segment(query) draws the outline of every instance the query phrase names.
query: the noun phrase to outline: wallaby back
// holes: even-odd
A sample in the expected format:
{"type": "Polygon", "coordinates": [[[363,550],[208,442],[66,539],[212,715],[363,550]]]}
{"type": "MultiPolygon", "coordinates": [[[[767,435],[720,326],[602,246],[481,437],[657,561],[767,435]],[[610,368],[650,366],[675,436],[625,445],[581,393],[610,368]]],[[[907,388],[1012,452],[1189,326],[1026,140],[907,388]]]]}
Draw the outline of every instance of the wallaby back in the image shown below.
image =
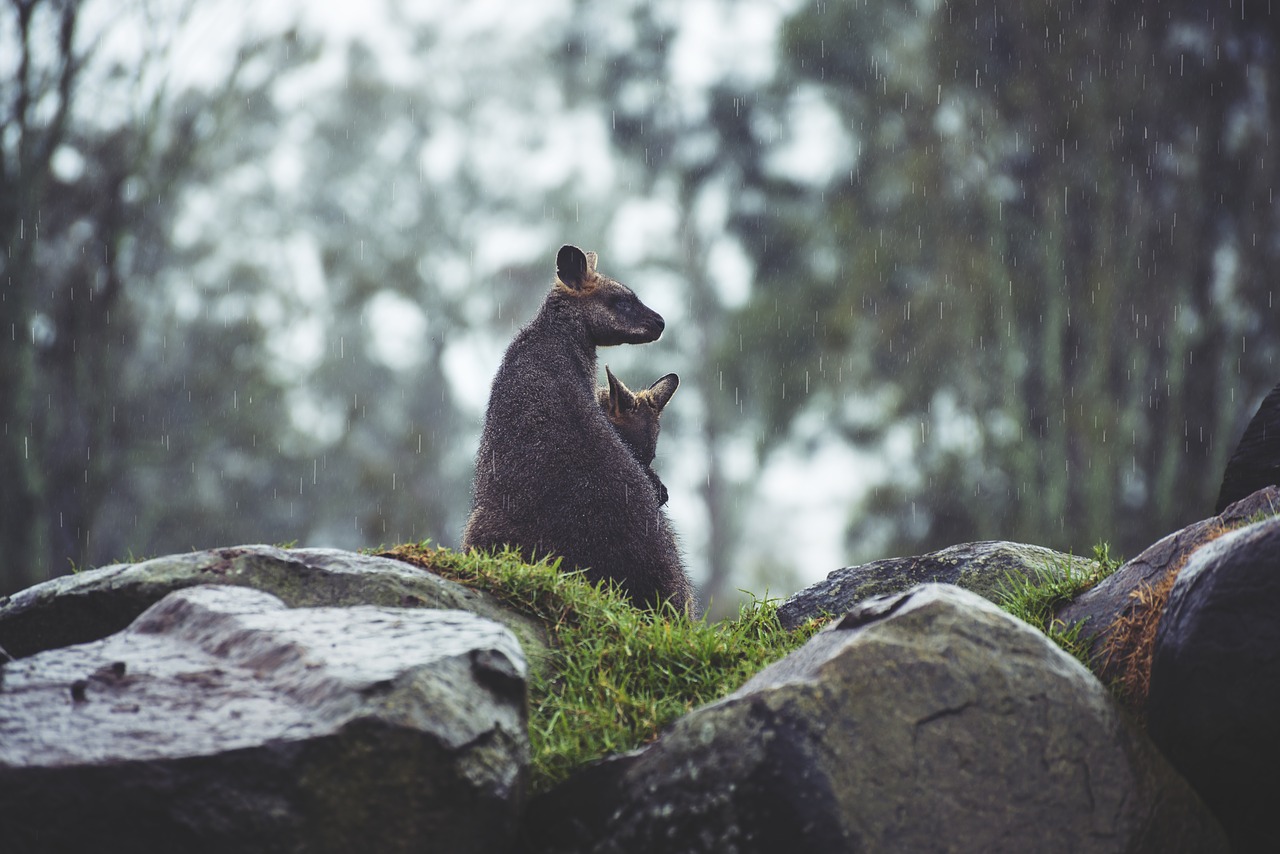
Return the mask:
{"type": "Polygon", "coordinates": [[[562,570],[583,569],[590,580],[614,579],[637,604],[653,607],[668,600],[683,612],[692,613],[693,593],[655,487],[599,407],[595,393],[596,347],[657,340],[664,328],[662,318],[642,303],[630,289],[596,271],[596,255],[565,245],[557,254],[557,279],[536,315],[515,335],[494,378],[476,462],[472,510],[463,538],[463,548],[493,549],[509,544],[529,559],[550,555],[562,556],[562,570]]]}
{"type": "Polygon", "coordinates": [[[668,501],[668,491],[652,467],[659,433],[661,413],[678,387],[680,378],[675,374],[667,374],[655,382],[647,389],[634,392],[615,376],[606,364],[605,369],[608,385],[597,389],[597,401],[608,420],[649,478],[658,494],[660,507],[668,501]]]}

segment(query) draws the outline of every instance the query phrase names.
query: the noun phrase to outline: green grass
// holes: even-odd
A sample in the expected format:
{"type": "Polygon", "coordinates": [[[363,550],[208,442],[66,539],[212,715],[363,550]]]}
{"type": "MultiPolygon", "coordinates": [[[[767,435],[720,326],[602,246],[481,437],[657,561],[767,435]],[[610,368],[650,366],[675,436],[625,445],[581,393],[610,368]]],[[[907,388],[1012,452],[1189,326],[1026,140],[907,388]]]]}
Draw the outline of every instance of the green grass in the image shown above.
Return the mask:
{"type": "Polygon", "coordinates": [[[1273,506],[1267,509],[1263,509],[1256,511],[1246,519],[1228,526],[1230,530],[1234,530],[1248,526],[1274,517],[1280,514],[1280,510],[1273,506]]]}
{"type": "Polygon", "coordinates": [[[1064,561],[1051,563],[1036,571],[1032,578],[1008,574],[999,587],[1000,607],[1012,615],[1038,628],[1063,649],[1088,666],[1088,653],[1093,637],[1082,633],[1083,622],[1068,626],[1053,616],[1057,610],[1116,571],[1124,561],[1111,557],[1109,543],[1100,543],[1094,546],[1094,557],[1091,561],[1068,556],[1064,561]]]}
{"type": "Polygon", "coordinates": [[[531,790],[544,791],[585,763],[610,754],[628,751],[654,739],[663,727],[695,708],[729,694],[760,669],[804,644],[821,625],[817,620],[791,633],[781,628],[776,618],[777,600],[756,600],[742,607],[737,618],[714,624],[687,620],[671,610],[656,612],[635,609],[610,585],[593,586],[576,573],[561,573],[550,563],[524,564],[514,552],[462,554],[425,543],[398,547],[387,554],[424,566],[447,578],[492,593],[507,604],[542,621],[553,646],[552,660],[532,673],[529,688],[529,730],[532,752],[531,790]]]}

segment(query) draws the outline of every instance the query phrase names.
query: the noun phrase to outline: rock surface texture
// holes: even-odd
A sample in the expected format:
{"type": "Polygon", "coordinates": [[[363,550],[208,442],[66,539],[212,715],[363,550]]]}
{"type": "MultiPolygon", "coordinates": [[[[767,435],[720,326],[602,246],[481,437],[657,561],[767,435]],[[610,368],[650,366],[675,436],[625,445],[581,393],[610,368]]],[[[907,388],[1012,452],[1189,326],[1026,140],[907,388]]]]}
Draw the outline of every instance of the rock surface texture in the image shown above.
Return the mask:
{"type": "Polygon", "coordinates": [[[526,845],[536,851],[735,852],[805,851],[1096,852],[1226,851],[1222,831],[1192,790],[1129,722],[1093,675],[1040,634],[975,594],[948,585],[924,585],[900,595],[869,600],[819,633],[802,649],[758,674],[735,693],[680,720],[644,750],[596,765],[531,804],[526,845]]]}
{"type": "Polygon", "coordinates": [[[1230,836],[1236,852],[1275,852],[1278,838],[1274,816],[1277,800],[1276,768],[1280,767],[1280,606],[1280,518],[1272,518],[1225,535],[1196,552],[1177,578],[1156,634],[1147,711],[1150,736],[1215,811],[1230,836]]]}
{"type": "MultiPolygon", "coordinates": [[[[1125,621],[1138,617],[1137,611],[1148,604],[1141,592],[1158,589],[1172,581],[1195,551],[1233,526],[1240,525],[1255,514],[1280,511],[1280,489],[1269,487],[1233,504],[1219,515],[1195,523],[1166,536],[1120,567],[1116,572],[1060,609],[1056,617],[1068,625],[1084,621],[1084,635],[1093,637],[1090,649],[1090,667],[1106,685],[1121,677],[1127,658],[1139,651],[1125,648],[1126,643],[1115,634],[1125,621]]],[[[1157,601],[1155,606],[1163,608],[1163,601],[1157,601]]]]}
{"type": "Polygon", "coordinates": [[[525,712],[525,662],[517,639],[500,624],[464,612],[367,607],[290,609],[270,594],[232,586],[199,586],[168,595],[121,632],[100,641],[49,651],[7,663],[0,672],[0,817],[4,852],[91,851],[498,851],[510,844],[521,805],[528,755],[525,712]]]}
{"type": "Polygon", "coordinates": [[[492,597],[446,580],[397,560],[333,549],[313,548],[285,549],[264,545],[248,545],[154,558],[134,564],[116,564],[54,579],[0,599],[0,647],[19,658],[44,650],[100,639],[125,628],[144,610],[173,591],[197,585],[213,584],[245,586],[271,593],[290,607],[371,605],[466,610],[504,623],[515,632],[531,658],[539,658],[545,641],[539,625],[500,606],[492,597]]]}
{"type": "Polygon", "coordinates": [[[792,629],[824,613],[841,615],[860,602],[873,596],[902,592],[920,583],[942,583],[960,586],[994,602],[1008,574],[1033,578],[1041,572],[1061,572],[1070,560],[1078,571],[1084,571],[1094,562],[1039,546],[999,541],[981,541],[956,545],[925,555],[884,559],[858,566],[841,568],[830,573],[826,579],[793,595],[778,609],[779,620],[785,628],[792,629]]]}

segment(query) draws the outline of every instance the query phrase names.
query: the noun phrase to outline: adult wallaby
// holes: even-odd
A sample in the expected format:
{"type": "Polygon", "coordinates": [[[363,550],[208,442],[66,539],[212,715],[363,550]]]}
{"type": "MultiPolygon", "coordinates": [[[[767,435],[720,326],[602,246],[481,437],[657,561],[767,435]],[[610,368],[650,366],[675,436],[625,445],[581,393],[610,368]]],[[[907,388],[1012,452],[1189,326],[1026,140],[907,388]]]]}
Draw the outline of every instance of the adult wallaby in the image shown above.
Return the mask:
{"type": "Polygon", "coordinates": [[[634,392],[615,376],[606,364],[605,369],[608,385],[597,389],[597,402],[619,436],[648,476],[658,495],[659,507],[668,502],[668,491],[652,468],[660,426],[659,422],[662,411],[678,387],[680,378],[674,373],[665,375],[645,390],[634,392]]]}
{"type": "Polygon", "coordinates": [[[536,316],[515,335],[494,378],[476,462],[472,510],[462,541],[463,548],[491,549],[508,544],[528,558],[560,555],[563,570],[583,569],[590,580],[614,579],[636,604],[652,607],[669,600],[679,611],[692,614],[693,596],[673,535],[652,482],[606,418],[595,397],[596,347],[653,342],[661,335],[665,322],[627,287],[597,272],[597,255],[566,244],[556,255],[557,278],[536,316]]]}

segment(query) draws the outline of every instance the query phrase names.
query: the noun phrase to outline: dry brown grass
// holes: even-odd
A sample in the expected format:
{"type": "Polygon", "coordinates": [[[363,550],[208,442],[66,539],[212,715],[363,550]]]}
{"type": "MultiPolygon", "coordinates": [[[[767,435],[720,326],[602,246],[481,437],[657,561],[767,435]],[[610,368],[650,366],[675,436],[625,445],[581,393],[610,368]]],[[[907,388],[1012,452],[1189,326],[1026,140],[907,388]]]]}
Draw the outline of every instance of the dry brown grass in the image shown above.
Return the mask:
{"type": "Polygon", "coordinates": [[[1144,585],[1130,594],[1134,605],[1115,619],[1110,628],[1104,648],[1104,670],[1118,674],[1113,686],[1126,706],[1137,716],[1142,717],[1149,688],[1154,642],[1163,610],[1177,576],[1177,572],[1169,572],[1156,586],[1144,585]]]}
{"type": "Polygon", "coordinates": [[[1176,564],[1155,585],[1145,584],[1130,593],[1133,605],[1117,616],[1107,631],[1107,639],[1103,648],[1103,672],[1117,674],[1113,681],[1113,687],[1124,704],[1140,721],[1145,718],[1144,711],[1149,689],[1155,638],[1171,591],[1188,559],[1199,548],[1230,530],[1227,526],[1217,525],[1206,531],[1202,542],[1182,555],[1176,564]]]}

